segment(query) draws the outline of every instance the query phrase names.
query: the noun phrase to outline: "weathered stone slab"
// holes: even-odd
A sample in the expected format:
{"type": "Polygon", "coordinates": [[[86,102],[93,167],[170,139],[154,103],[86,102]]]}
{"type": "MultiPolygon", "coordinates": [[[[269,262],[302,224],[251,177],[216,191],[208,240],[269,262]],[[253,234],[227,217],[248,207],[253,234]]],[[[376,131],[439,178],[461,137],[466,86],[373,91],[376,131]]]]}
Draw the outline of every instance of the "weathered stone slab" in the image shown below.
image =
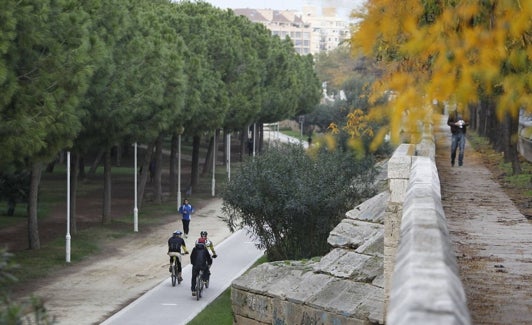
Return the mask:
{"type": "Polygon", "coordinates": [[[233,281],[232,286],[240,289],[254,292],[273,297],[279,297],[301,303],[305,302],[310,297],[319,293],[333,278],[324,274],[315,274],[313,271],[316,262],[306,262],[288,261],[286,262],[281,262],[265,263],[251,270],[247,273],[233,281]]]}
{"type": "Polygon", "coordinates": [[[334,325],[368,325],[371,323],[366,319],[361,320],[350,317],[344,315],[327,312],[304,305],[295,305],[286,301],[274,299],[273,305],[274,309],[274,324],[305,324],[334,325]]]}
{"type": "Polygon", "coordinates": [[[311,300],[307,302],[308,305],[315,308],[329,311],[333,313],[356,319],[366,319],[373,323],[383,324],[384,320],[383,311],[383,289],[374,286],[370,284],[362,283],[346,280],[337,280],[329,283],[329,285],[311,300]]]}
{"type": "Polygon", "coordinates": [[[252,325],[257,324],[272,324],[272,312],[273,310],[271,297],[264,295],[239,289],[233,286],[231,292],[232,307],[234,314],[239,316],[240,320],[238,324],[252,325]]]}
{"type": "Polygon", "coordinates": [[[356,253],[355,251],[338,248],[332,251],[322,258],[314,267],[314,272],[330,274],[331,275],[340,278],[346,278],[354,281],[361,282],[371,283],[377,276],[383,272],[382,266],[383,264],[382,257],[373,256],[356,253]]]}
{"type": "Polygon", "coordinates": [[[388,191],[384,191],[369,199],[346,213],[346,218],[353,219],[378,223],[384,224],[384,213],[390,194],[388,191]]]}
{"type": "MultiPolygon", "coordinates": [[[[366,283],[359,283],[352,280],[339,280],[335,277],[325,274],[312,272],[318,262],[275,262],[260,265],[234,281],[232,293],[233,311],[242,317],[266,323],[287,324],[312,324],[304,322],[315,318],[326,319],[333,324],[361,324],[382,323],[383,317],[383,288],[366,283]],[[346,322],[333,323],[341,319],[346,322]]],[[[374,269],[372,276],[359,276],[374,279],[380,271],[376,271],[378,262],[368,255],[358,272],[362,274],[369,269],[374,269]]],[[[350,256],[366,257],[350,251],[350,256]]],[[[324,321],[318,324],[330,324],[324,321]]]]}
{"type": "Polygon", "coordinates": [[[234,314],[234,324],[243,325],[268,325],[272,323],[259,322],[253,319],[247,318],[237,314],[234,314]]]}
{"type": "Polygon", "coordinates": [[[334,228],[330,233],[327,242],[334,247],[342,247],[356,249],[366,243],[366,241],[377,241],[382,235],[384,226],[380,224],[360,221],[349,219],[343,219],[341,223],[334,228]]]}
{"type": "Polygon", "coordinates": [[[403,179],[408,179],[410,175],[410,169],[412,161],[412,157],[415,150],[415,146],[410,144],[401,144],[395,151],[393,155],[388,162],[388,179],[396,179],[398,178],[403,179]]]}
{"type": "Polygon", "coordinates": [[[384,283],[385,276],[384,278],[384,272],[383,272],[377,276],[372,282],[371,284],[375,286],[380,288],[384,288],[385,284],[384,283]]]}

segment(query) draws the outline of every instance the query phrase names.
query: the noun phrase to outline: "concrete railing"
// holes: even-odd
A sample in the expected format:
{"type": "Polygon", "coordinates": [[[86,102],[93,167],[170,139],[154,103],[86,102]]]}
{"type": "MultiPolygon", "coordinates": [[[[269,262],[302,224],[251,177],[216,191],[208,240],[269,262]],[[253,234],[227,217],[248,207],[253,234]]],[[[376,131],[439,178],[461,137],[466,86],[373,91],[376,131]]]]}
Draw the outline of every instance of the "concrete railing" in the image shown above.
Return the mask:
{"type": "Polygon", "coordinates": [[[458,274],[457,263],[449,236],[447,225],[441,202],[440,184],[437,170],[434,160],[435,146],[431,136],[427,134],[417,146],[406,144],[400,146],[389,161],[388,168],[388,176],[390,192],[390,199],[386,211],[384,249],[385,260],[384,264],[386,323],[395,325],[436,324],[471,324],[464,290],[458,274]]]}

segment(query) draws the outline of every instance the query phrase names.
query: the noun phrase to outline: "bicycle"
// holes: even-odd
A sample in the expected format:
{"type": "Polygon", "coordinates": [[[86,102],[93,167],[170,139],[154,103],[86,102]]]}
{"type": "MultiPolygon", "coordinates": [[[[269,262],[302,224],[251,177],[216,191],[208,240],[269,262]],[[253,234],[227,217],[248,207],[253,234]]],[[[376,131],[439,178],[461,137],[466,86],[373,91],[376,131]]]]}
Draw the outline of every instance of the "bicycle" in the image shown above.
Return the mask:
{"type": "Polygon", "coordinates": [[[179,285],[183,280],[180,273],[178,273],[178,266],[181,265],[181,256],[184,254],[177,252],[168,252],[168,255],[172,257],[171,272],[171,278],[172,286],[176,286],[176,281],[179,285]]]}
{"type": "Polygon", "coordinates": [[[203,279],[203,270],[200,270],[196,278],[196,288],[195,286],[196,299],[198,300],[202,297],[201,295],[204,287],[207,288],[208,288],[208,282],[203,279]]]}

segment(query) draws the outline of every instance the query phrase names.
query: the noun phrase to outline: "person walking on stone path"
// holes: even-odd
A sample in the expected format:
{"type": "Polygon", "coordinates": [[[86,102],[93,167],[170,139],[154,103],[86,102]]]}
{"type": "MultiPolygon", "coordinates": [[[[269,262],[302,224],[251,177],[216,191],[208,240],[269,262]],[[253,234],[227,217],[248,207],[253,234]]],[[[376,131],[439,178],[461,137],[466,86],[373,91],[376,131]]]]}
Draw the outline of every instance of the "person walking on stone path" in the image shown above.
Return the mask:
{"type": "Polygon", "coordinates": [[[455,164],[456,152],[458,148],[459,152],[458,157],[458,165],[462,167],[463,163],[465,146],[465,138],[467,127],[469,123],[465,121],[460,113],[457,108],[449,113],[447,124],[450,128],[452,134],[451,149],[451,165],[454,166],[455,164]]]}
{"type": "Polygon", "coordinates": [[[184,199],[183,204],[179,207],[178,212],[182,215],[182,219],[183,231],[185,235],[185,238],[188,238],[189,228],[191,217],[191,215],[194,211],[194,209],[187,199],[184,199]]]}

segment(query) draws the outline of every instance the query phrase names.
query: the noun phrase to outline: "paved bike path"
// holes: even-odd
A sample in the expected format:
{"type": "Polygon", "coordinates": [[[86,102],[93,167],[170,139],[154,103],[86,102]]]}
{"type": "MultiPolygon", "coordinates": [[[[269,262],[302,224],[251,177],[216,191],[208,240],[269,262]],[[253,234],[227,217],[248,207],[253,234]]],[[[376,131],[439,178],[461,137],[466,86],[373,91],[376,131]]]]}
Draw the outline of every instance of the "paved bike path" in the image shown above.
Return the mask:
{"type": "Polygon", "coordinates": [[[263,251],[256,248],[254,241],[248,236],[245,230],[239,230],[215,247],[219,258],[213,259],[209,288],[203,291],[202,298],[198,301],[191,294],[191,278],[192,268],[190,264],[184,267],[182,272],[184,281],[172,288],[170,276],[157,286],[124,308],[102,323],[104,325],[119,325],[126,324],[130,325],[161,324],[185,324],[191,320],[202,310],[225,290],[230,286],[231,282],[242,274],[259,258],[263,255],[263,251]]]}

